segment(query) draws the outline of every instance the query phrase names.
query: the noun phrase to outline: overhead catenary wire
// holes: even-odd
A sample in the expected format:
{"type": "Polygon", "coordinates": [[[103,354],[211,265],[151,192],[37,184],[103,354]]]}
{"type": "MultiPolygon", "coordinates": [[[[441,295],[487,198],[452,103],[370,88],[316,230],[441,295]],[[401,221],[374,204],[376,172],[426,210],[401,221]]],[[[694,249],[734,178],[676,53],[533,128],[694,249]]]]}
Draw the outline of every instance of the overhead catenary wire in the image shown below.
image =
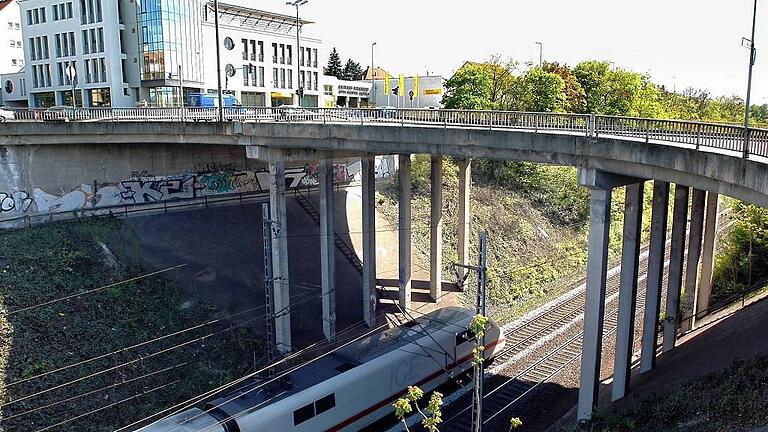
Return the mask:
{"type": "MultiPolygon", "coordinates": [[[[230,326],[224,329],[193,339],[184,342],[152,353],[143,355],[128,361],[90,374],[28,395],[0,404],[1,408],[26,400],[28,400],[46,393],[75,384],[105,373],[120,369],[126,366],[144,361],[149,358],[155,357],[195,343],[203,341],[215,335],[227,332],[239,327],[261,319],[267,318],[265,314],[230,326]]],[[[314,297],[310,297],[288,307],[304,304],[310,300],[314,300],[314,297]]],[[[272,318],[276,318],[286,313],[284,309],[273,314],[272,318]]],[[[327,294],[322,294],[321,297],[327,294]]]]}
{"type": "Polygon", "coordinates": [[[21,308],[5,313],[8,316],[56,303],[89,294],[90,294],[125,284],[141,280],[187,266],[188,263],[177,265],[139,276],[130,278],[119,282],[112,283],[96,288],[69,295],[60,298],[21,308]]]}
{"type": "Polygon", "coordinates": [[[147,378],[177,369],[189,364],[190,363],[184,362],[133,378],[122,381],[87,392],[63,399],[58,400],[49,404],[31,409],[23,412],[3,417],[3,421],[28,415],[40,411],[51,408],[58,405],[108,390],[147,378]]]}
{"type": "Polygon", "coordinates": [[[74,417],[69,418],[65,420],[38,430],[35,432],[43,432],[68,423],[77,419],[89,416],[102,411],[124,403],[154,392],[173,385],[181,381],[182,380],[175,380],[175,381],[158,386],[113,403],[74,417]]]}
{"type": "MultiPolygon", "coordinates": [[[[216,405],[208,408],[201,413],[186,419],[180,423],[160,432],[169,432],[205,414],[230,402],[235,399],[258,389],[297,370],[315,362],[342,349],[359,340],[369,336],[383,329],[387,325],[383,325],[371,330],[362,335],[355,338],[319,356],[313,358],[303,363],[281,373],[267,381],[259,384],[259,385],[216,405]]],[[[223,423],[235,418],[252,409],[248,408],[218,421],[223,423]]],[[[211,426],[201,429],[195,432],[202,432],[208,430],[211,426]]],[[[425,304],[418,309],[424,308],[425,304]]]]}

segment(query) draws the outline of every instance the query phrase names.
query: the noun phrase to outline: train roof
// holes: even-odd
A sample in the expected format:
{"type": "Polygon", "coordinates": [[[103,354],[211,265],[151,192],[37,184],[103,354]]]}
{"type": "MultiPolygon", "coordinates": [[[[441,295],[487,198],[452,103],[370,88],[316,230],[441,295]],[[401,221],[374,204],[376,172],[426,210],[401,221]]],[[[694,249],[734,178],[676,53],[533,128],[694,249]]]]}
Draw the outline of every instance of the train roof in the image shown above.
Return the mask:
{"type": "MultiPolygon", "coordinates": [[[[254,410],[280,400],[325,381],[389,352],[400,349],[421,349],[404,347],[427,335],[442,331],[453,333],[463,331],[466,326],[458,323],[473,315],[472,311],[459,307],[447,307],[433,311],[403,325],[377,332],[334,352],[319,358],[311,363],[298,369],[282,379],[264,386],[263,381],[251,383],[221,398],[209,402],[208,407],[220,406],[225,412],[241,412],[247,410],[254,410]]],[[[413,354],[424,355],[420,351],[413,354]]]]}

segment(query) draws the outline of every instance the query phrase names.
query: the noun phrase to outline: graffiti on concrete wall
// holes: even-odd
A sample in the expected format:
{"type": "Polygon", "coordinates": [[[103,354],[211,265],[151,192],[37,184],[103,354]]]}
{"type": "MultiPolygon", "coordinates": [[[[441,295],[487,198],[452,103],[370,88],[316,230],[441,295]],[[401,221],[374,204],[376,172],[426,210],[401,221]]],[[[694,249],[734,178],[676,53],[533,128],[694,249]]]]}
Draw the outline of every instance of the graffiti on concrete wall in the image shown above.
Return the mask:
{"type": "MultiPolygon", "coordinates": [[[[125,179],[115,183],[83,184],[68,191],[48,192],[36,187],[31,194],[22,191],[8,192],[0,192],[0,214],[15,216],[27,213],[47,213],[72,211],[88,208],[97,208],[132,204],[153,203],[172,200],[198,198],[226,194],[256,192],[268,190],[269,184],[269,171],[238,170],[231,164],[206,164],[197,166],[198,172],[166,176],[156,176],[147,171],[134,171],[125,179]]],[[[286,182],[289,189],[317,185],[318,164],[308,164],[303,167],[299,167],[286,169],[286,182]]],[[[335,182],[345,184],[351,181],[344,164],[334,165],[335,182]]]]}
{"type": "Polygon", "coordinates": [[[34,200],[26,191],[17,191],[15,192],[0,192],[0,213],[22,213],[27,211],[31,206],[34,200]]]}

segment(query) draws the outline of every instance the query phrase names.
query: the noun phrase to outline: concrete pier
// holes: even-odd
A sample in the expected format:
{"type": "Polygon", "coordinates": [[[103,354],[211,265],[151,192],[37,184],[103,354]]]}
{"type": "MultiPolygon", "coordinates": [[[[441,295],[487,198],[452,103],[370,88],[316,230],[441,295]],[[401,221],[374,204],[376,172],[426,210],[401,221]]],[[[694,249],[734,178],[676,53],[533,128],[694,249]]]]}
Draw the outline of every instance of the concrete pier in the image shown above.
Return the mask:
{"type": "MultiPolygon", "coordinates": [[[[470,233],[470,223],[471,219],[470,208],[471,182],[471,159],[458,159],[459,182],[458,221],[457,225],[458,231],[457,237],[458,249],[458,262],[463,265],[468,265],[468,241],[470,233]]],[[[466,273],[466,269],[459,267],[457,271],[458,276],[460,283],[466,273]]]]}
{"type": "Polygon", "coordinates": [[[288,250],[286,201],[285,162],[271,162],[269,166],[270,174],[270,218],[272,222],[272,255],[274,286],[275,334],[276,348],[283,353],[289,353],[292,349],[290,303],[290,286],[288,260],[288,250]]]}
{"type": "Polygon", "coordinates": [[[586,297],[581,368],[581,384],[579,389],[578,410],[577,414],[580,421],[591,419],[593,409],[596,406],[600,373],[603,325],[605,306],[605,296],[606,286],[611,203],[612,189],[591,189],[590,223],[587,270],[586,297]]]}
{"type": "Polygon", "coordinates": [[[362,160],[362,226],[363,284],[362,290],[363,308],[363,319],[370,328],[374,325],[377,301],[376,292],[376,235],[375,212],[375,156],[364,156],[362,160]]]}
{"type": "Polygon", "coordinates": [[[442,212],[443,202],[443,171],[442,156],[438,155],[432,155],[431,162],[431,206],[430,229],[430,296],[435,302],[439,302],[442,295],[442,244],[443,222],[442,212]]]}
{"type": "Polygon", "coordinates": [[[319,166],[320,232],[320,248],[322,299],[322,312],[323,332],[329,342],[333,342],[335,338],[336,311],[335,268],[335,218],[334,187],[334,168],[332,159],[321,160],[319,166]]]}
{"type": "Polygon", "coordinates": [[[411,310],[411,226],[412,222],[411,203],[411,162],[410,155],[399,155],[399,172],[398,176],[399,182],[399,213],[398,217],[399,239],[399,306],[406,311],[411,310]]]}
{"type": "Polygon", "coordinates": [[[684,258],[686,243],[689,191],[689,187],[676,184],[675,189],[675,194],[673,214],[673,222],[671,238],[671,248],[668,279],[666,309],[663,336],[663,352],[671,351],[675,347],[677,336],[677,331],[683,275],[684,258]]]}
{"type": "Polygon", "coordinates": [[[718,223],[719,203],[719,195],[712,192],[708,192],[707,197],[702,255],[701,274],[699,289],[696,295],[697,301],[695,311],[697,316],[708,309],[711,291],[714,261],[715,243],[718,223]]]}
{"type": "Polygon", "coordinates": [[[686,317],[691,315],[696,309],[696,291],[699,273],[699,264],[701,256],[703,230],[706,199],[706,191],[699,189],[693,189],[692,197],[689,240],[685,282],[686,307],[683,316],[685,320],[681,324],[681,331],[687,331],[692,329],[694,318],[689,319],[685,319],[686,317]]]}
{"type": "Polygon", "coordinates": [[[657,332],[658,328],[666,247],[666,237],[669,199],[669,182],[655,180],[654,184],[650,242],[649,250],[646,297],[645,302],[640,370],[641,373],[650,372],[655,366],[657,345],[657,332]]]}
{"type": "Polygon", "coordinates": [[[616,343],[614,361],[614,376],[612,388],[612,401],[623,398],[629,390],[630,373],[633,345],[639,260],[641,242],[644,187],[644,182],[626,186],[620,282],[619,303],[617,321],[616,343]]]}

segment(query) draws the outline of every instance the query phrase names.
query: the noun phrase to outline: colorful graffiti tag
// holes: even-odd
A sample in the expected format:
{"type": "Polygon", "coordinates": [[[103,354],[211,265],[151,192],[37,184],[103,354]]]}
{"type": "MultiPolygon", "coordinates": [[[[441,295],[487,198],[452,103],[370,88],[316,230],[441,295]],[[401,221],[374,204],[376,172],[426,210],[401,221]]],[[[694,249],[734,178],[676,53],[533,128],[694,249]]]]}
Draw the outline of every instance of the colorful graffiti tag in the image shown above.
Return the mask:
{"type": "MultiPolygon", "coordinates": [[[[124,180],[113,183],[82,184],[78,187],[56,194],[35,188],[31,194],[21,191],[9,193],[0,192],[0,214],[15,216],[27,213],[47,213],[73,211],[85,208],[98,208],[131,204],[154,203],[171,200],[190,199],[226,194],[256,192],[268,190],[269,180],[269,171],[253,171],[232,169],[231,165],[207,164],[197,167],[205,170],[201,172],[164,176],[153,175],[147,171],[133,172],[124,180]],[[216,168],[220,170],[212,171],[208,168],[216,168]]],[[[308,164],[303,167],[299,167],[286,169],[286,183],[289,188],[313,186],[318,184],[317,176],[318,164],[308,164]]],[[[351,181],[345,164],[334,165],[335,182],[345,184],[351,181]]]]}

